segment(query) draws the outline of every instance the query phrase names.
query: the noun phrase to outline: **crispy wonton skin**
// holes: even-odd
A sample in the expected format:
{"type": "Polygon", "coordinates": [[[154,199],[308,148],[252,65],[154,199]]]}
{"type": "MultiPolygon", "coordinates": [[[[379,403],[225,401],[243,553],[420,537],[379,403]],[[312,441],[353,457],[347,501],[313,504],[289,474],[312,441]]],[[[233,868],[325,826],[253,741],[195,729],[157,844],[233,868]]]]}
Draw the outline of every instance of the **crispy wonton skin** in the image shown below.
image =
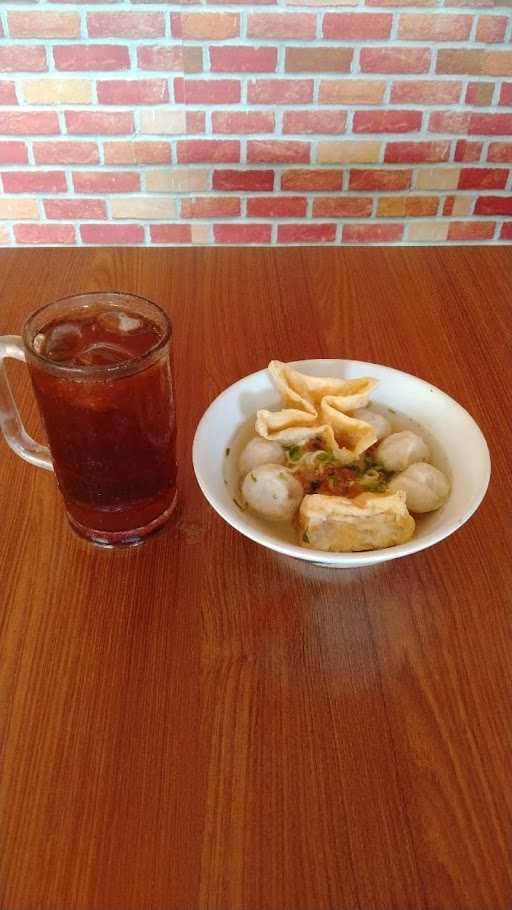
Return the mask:
{"type": "Polygon", "coordinates": [[[401,490],[395,493],[362,493],[351,499],[342,497],[318,494],[306,495],[302,501],[299,512],[300,538],[302,545],[314,549],[335,552],[365,551],[390,547],[408,541],[414,533],[415,521],[407,510],[405,496],[401,490]]]}
{"type": "Polygon", "coordinates": [[[301,445],[314,436],[320,437],[328,450],[335,451],[343,463],[351,463],[377,440],[377,435],[370,424],[350,416],[345,412],[366,406],[371,392],[377,384],[376,380],[368,377],[348,379],[308,376],[279,361],[271,361],[268,369],[281,394],[285,407],[279,411],[258,410],[255,431],[265,439],[279,442],[283,445],[301,445]]]}

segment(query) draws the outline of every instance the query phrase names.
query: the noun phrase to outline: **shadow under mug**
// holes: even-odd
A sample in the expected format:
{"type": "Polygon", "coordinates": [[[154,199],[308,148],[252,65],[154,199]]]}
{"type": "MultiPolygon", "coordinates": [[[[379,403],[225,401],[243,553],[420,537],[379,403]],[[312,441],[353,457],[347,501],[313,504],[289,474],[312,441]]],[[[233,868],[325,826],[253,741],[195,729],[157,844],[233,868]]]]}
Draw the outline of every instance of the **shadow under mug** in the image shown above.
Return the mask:
{"type": "Polygon", "coordinates": [[[26,461],[55,473],[71,525],[82,537],[106,547],[138,544],[162,526],[171,516],[177,503],[176,472],[176,425],[171,356],[171,324],[166,314],[156,304],[131,294],[93,293],[68,297],[42,307],[27,318],[21,336],[0,337],[0,421],[8,445],[26,461]],[[101,324],[121,329],[115,362],[99,362],[96,355],[86,364],[75,358],[52,359],[41,342],[47,331],[73,332],[79,349],[82,328],[94,324],[96,350],[101,346],[101,324]],[[24,429],[7,378],[4,361],[8,357],[27,363],[50,448],[35,442],[24,429]],[[135,324],[151,327],[152,342],[137,353],[129,332],[135,324]]]}

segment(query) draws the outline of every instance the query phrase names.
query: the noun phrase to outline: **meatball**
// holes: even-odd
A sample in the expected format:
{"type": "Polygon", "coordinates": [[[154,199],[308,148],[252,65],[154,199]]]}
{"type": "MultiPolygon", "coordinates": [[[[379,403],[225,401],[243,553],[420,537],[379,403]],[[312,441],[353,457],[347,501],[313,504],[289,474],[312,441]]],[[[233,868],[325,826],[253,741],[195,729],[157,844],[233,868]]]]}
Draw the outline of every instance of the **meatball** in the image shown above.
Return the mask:
{"type": "Polygon", "coordinates": [[[411,465],[403,471],[395,476],[389,484],[388,489],[393,492],[403,490],[406,495],[406,503],[409,510],[415,513],[423,513],[438,509],[445,501],[449,493],[450,488],[448,480],[442,472],[427,462],[418,462],[411,465]]]}
{"type": "Polygon", "coordinates": [[[302,486],[290,471],[278,464],[266,464],[257,466],[247,474],[242,484],[242,493],[249,507],[256,513],[268,519],[276,521],[292,519],[304,495],[302,486]]]}
{"type": "Polygon", "coordinates": [[[427,461],[430,456],[429,448],[422,438],[412,431],[406,430],[388,435],[379,445],[375,454],[376,460],[388,471],[403,471],[411,464],[422,461],[427,461]]]}
{"type": "Polygon", "coordinates": [[[251,439],[243,449],[239,459],[239,468],[240,476],[243,477],[252,469],[263,464],[283,464],[285,460],[285,454],[281,445],[277,442],[269,441],[258,436],[251,439]]]}

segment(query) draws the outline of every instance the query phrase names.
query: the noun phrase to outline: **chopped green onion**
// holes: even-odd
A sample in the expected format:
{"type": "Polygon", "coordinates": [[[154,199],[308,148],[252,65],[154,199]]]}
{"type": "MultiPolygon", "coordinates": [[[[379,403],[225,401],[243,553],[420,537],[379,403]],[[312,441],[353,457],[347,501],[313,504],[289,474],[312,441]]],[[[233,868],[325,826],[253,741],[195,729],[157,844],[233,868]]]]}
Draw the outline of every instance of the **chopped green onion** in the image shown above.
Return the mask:
{"type": "Polygon", "coordinates": [[[301,447],[295,445],[290,447],[288,451],[288,457],[293,461],[298,461],[301,456],[301,447]]]}

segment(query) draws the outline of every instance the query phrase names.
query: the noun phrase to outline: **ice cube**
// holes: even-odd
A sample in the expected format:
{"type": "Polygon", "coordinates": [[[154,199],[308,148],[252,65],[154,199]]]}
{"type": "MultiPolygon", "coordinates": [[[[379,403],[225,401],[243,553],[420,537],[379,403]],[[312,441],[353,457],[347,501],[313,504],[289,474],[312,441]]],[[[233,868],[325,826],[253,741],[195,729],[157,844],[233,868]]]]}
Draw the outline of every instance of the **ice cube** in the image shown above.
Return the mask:
{"type": "Polygon", "coordinates": [[[45,334],[41,332],[34,337],[33,342],[33,347],[36,353],[41,353],[45,340],[45,334]]]}
{"type": "Polygon", "coordinates": [[[57,324],[48,330],[45,337],[44,350],[45,355],[50,359],[56,361],[71,360],[81,345],[82,341],[81,329],[79,325],[70,322],[57,324]]]}
{"type": "Polygon", "coordinates": [[[134,331],[142,327],[143,321],[124,312],[119,310],[103,312],[97,318],[98,324],[103,328],[111,333],[126,334],[134,331]]]}
{"type": "Polygon", "coordinates": [[[124,362],[130,359],[130,352],[119,345],[113,344],[110,342],[98,342],[89,345],[81,350],[78,358],[80,365],[89,366],[106,366],[124,362]]]}

